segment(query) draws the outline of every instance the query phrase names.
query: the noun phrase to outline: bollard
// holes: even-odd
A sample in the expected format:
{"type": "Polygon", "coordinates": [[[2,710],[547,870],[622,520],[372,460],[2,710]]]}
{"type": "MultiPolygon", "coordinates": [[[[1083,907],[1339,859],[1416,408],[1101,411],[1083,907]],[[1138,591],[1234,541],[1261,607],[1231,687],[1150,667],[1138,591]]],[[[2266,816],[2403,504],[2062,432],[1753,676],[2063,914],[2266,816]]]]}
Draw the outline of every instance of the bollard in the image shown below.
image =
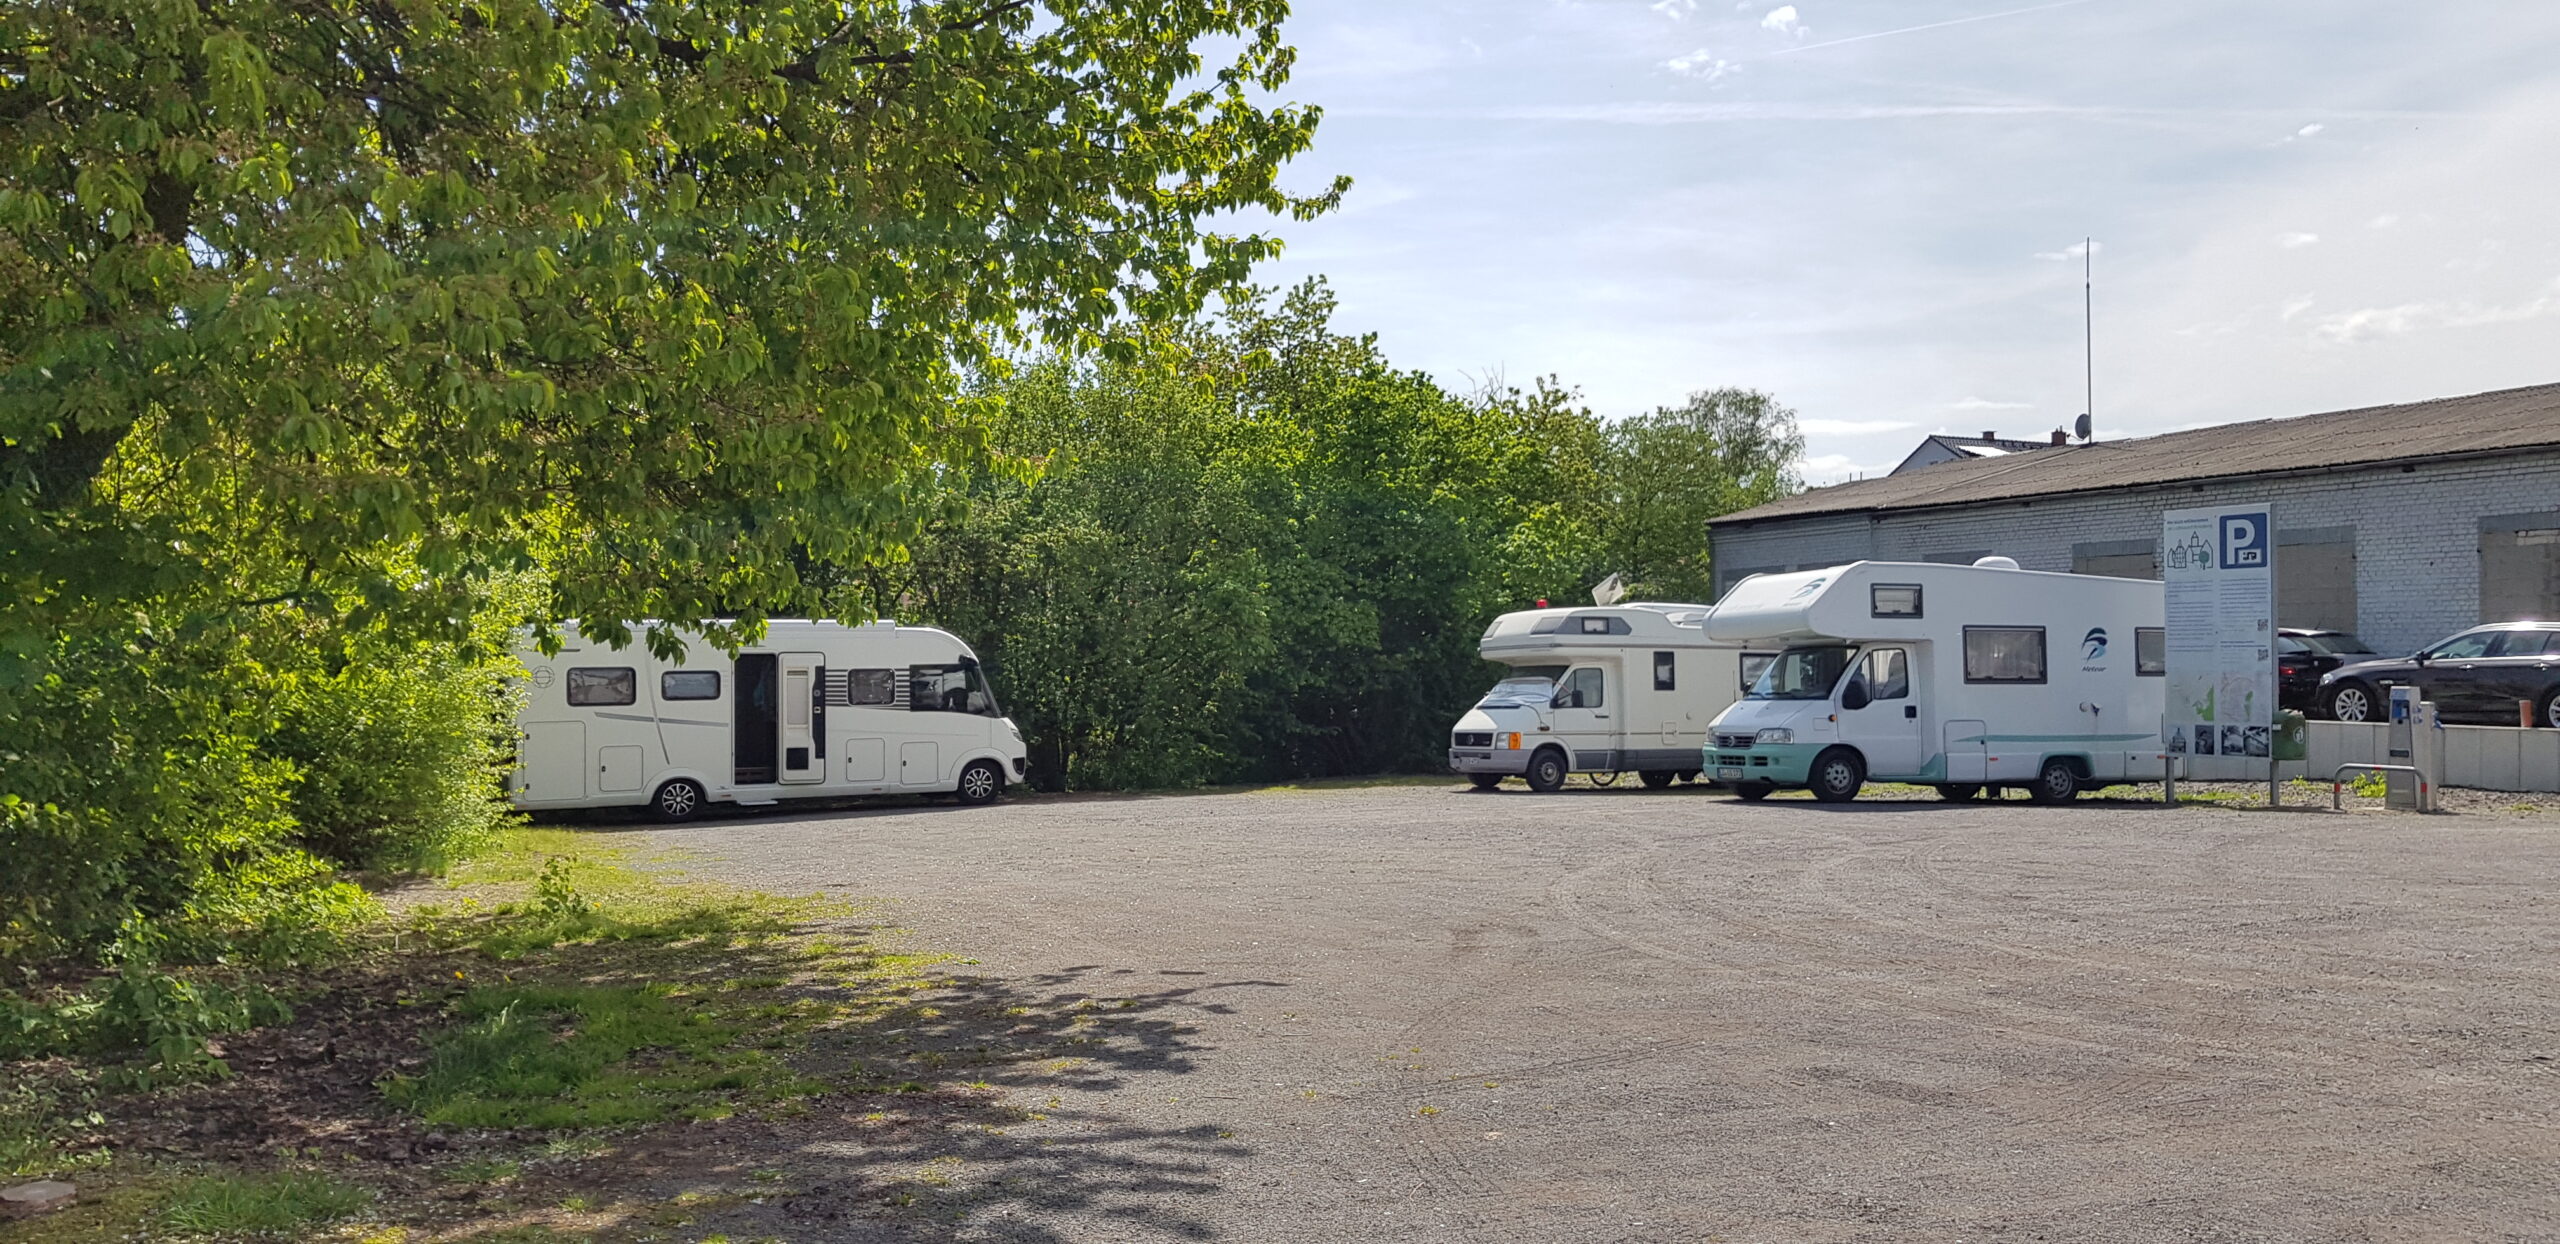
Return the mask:
{"type": "Polygon", "coordinates": [[[2536,725],[2534,701],[2528,699],[2518,699],[2517,704],[2519,716],[2518,722],[2519,727],[2530,729],[2536,725]]]}

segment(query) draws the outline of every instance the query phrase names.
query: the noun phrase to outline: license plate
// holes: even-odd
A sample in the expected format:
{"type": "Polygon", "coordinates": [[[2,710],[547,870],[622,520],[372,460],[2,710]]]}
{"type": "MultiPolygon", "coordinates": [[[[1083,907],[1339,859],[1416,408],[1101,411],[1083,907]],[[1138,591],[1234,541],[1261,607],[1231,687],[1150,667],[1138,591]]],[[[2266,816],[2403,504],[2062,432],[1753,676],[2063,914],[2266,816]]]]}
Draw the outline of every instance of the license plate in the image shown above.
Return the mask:
{"type": "Polygon", "coordinates": [[[1715,771],[1715,780],[1720,781],[1738,781],[1743,779],[1743,769],[1736,767],[1718,767],[1715,771]]]}

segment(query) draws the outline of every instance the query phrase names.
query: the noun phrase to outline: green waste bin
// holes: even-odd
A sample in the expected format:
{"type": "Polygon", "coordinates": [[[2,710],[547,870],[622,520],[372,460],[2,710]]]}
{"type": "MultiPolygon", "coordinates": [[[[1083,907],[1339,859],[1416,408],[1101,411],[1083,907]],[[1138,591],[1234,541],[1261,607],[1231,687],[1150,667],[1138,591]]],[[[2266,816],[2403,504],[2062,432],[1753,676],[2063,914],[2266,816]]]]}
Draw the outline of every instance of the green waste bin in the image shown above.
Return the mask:
{"type": "Polygon", "coordinates": [[[2301,761],[2307,759],[2307,718],[2303,712],[2281,709],[2275,716],[2272,747],[2274,759],[2280,761],[2301,761]]]}

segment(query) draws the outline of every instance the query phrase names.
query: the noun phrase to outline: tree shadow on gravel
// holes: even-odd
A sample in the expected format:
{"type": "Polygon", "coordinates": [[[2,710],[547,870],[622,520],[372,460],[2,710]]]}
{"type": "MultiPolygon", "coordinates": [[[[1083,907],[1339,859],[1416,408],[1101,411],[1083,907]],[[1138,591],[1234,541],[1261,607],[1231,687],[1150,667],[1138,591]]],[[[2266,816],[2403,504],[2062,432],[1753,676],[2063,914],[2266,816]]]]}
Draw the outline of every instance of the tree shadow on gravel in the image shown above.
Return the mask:
{"type": "Polygon", "coordinates": [[[1096,1095],[1137,1091],[1140,1080],[1185,1075],[1204,1050],[1194,1020],[1231,1011],[1233,991],[1281,987],[1269,981],[1200,979],[1132,992],[1138,973],[1088,965],[1016,979],[953,978],[880,1010],[860,1023],[822,1032],[802,1056],[803,1069],[856,1089],[815,1100],[805,1116],[763,1125],[762,1161],[788,1177],[763,1204],[734,1206],[714,1223],[734,1236],[774,1235],[793,1240],[1006,1240],[1038,1244],[1087,1237],[1104,1224],[1115,1238],[1211,1239],[1219,1234],[1209,1220],[1183,1208],[1222,1189],[1222,1173],[1250,1153],[1214,1121],[1171,1127],[1141,1123],[1090,1104],[1096,1095]]]}

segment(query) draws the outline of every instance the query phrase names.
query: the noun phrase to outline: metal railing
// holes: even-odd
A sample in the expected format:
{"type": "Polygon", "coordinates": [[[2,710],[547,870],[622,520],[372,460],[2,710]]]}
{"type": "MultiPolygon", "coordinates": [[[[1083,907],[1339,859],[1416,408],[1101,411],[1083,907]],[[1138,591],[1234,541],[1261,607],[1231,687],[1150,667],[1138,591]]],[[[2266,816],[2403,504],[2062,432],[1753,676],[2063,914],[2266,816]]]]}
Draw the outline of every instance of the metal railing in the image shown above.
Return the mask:
{"type": "Polygon", "coordinates": [[[2421,811],[2432,806],[2430,787],[2423,772],[2414,766],[2406,765],[2350,762],[2339,766],[2333,774],[2332,790],[2333,796],[2333,810],[2342,810],[2342,778],[2347,771],[2400,772],[2412,775],[2418,782],[2418,801],[2421,811]]]}

